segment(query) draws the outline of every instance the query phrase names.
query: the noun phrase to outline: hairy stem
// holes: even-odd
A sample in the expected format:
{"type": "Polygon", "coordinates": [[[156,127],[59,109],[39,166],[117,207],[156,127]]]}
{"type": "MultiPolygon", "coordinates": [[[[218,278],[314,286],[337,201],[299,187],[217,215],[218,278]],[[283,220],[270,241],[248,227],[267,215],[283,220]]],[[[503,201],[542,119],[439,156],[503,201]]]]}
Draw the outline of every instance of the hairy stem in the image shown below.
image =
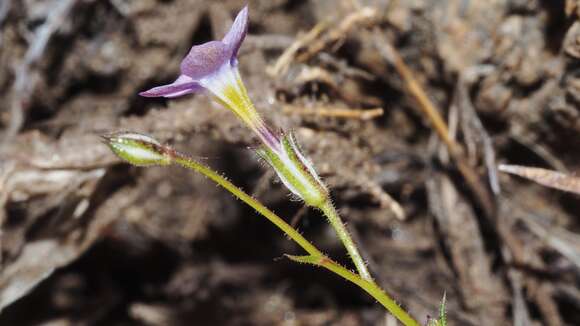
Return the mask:
{"type": "Polygon", "coordinates": [[[359,270],[360,275],[352,272],[330,259],[306,239],[295,229],[274,213],[258,201],[243,191],[225,178],[208,167],[180,153],[172,152],[172,162],[200,173],[204,175],[224,188],[233,195],[253,208],[285,233],[311,256],[317,258],[307,262],[324,268],[353,283],[369,294],[381,304],[403,324],[409,326],[416,326],[421,325],[405,311],[371,279],[364,263],[334,208],[330,203],[328,207],[322,208],[324,213],[329,219],[347,248],[359,270]],[[365,274],[369,278],[360,277],[365,274]],[[353,257],[357,257],[356,261],[353,257]]]}
{"type": "Polygon", "coordinates": [[[182,154],[176,154],[173,160],[174,162],[187,168],[198,172],[204,175],[224,188],[233,195],[253,208],[259,213],[265,217],[290,237],[294,241],[308,253],[315,256],[322,256],[324,255],[296,230],[282,219],[258,201],[243,191],[225,178],[206,166],[197,162],[182,154]]]}
{"type": "Polygon", "coordinates": [[[373,281],[364,279],[340,265],[329,259],[325,261],[320,262],[320,265],[345,279],[357,285],[375,299],[382,305],[396,318],[404,325],[409,326],[418,326],[421,324],[412,317],[402,308],[373,281]]]}
{"type": "Polygon", "coordinates": [[[342,242],[361,277],[364,279],[374,283],[365,263],[351,237],[331,201],[327,200],[320,208],[324,214],[342,242]]]}

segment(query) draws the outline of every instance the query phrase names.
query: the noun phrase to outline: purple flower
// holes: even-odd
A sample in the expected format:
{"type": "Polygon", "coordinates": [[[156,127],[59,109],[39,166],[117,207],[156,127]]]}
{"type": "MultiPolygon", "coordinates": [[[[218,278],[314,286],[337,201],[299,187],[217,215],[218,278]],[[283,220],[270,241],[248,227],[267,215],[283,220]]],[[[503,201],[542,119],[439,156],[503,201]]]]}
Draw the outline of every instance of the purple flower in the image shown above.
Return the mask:
{"type": "Polygon", "coordinates": [[[181,96],[201,90],[207,90],[222,104],[234,113],[257,134],[264,145],[257,150],[258,154],[275,169],[279,177],[292,193],[303,199],[309,206],[320,207],[328,201],[328,191],[316,173],[310,161],[302,155],[292,135],[280,135],[271,131],[255,109],[239,74],[237,57],[238,51],[247,32],[248,18],[248,10],[245,6],[238,15],[229,31],[221,41],[211,41],[201,45],[193,46],[180,65],[181,74],[173,83],[153,88],[139,94],[148,97],[166,97],[171,98],[181,96]]]}
{"type": "Polygon", "coordinates": [[[182,60],[180,68],[182,74],[171,84],[156,87],[140,93],[141,96],[150,97],[165,97],[170,98],[177,97],[201,90],[207,90],[222,104],[233,112],[257,134],[264,143],[275,148],[280,146],[278,136],[270,131],[256,110],[248,95],[239,73],[237,55],[242,42],[246,36],[248,24],[248,8],[244,7],[237,16],[231,28],[221,41],[211,41],[204,44],[193,46],[188,55],[182,60]]]}
{"type": "MultiPolygon", "coordinates": [[[[140,93],[141,96],[150,97],[166,97],[170,98],[177,97],[198,91],[202,89],[207,89],[213,93],[212,86],[217,86],[215,79],[219,79],[222,73],[228,73],[223,70],[234,70],[237,66],[237,54],[242,42],[245,38],[247,32],[248,22],[248,9],[246,5],[237,16],[231,28],[221,41],[211,41],[200,45],[196,45],[192,47],[188,54],[183,60],[180,67],[181,73],[179,77],[171,84],[156,87],[140,93]]],[[[238,79],[239,76],[234,72],[234,78],[238,79]]]]}

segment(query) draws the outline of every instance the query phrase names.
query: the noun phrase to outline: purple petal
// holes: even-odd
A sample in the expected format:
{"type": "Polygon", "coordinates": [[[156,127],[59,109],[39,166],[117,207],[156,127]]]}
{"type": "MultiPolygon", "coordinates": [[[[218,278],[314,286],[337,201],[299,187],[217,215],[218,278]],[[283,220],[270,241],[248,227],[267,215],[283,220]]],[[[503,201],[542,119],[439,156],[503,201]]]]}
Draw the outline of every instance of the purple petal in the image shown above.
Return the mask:
{"type": "Polygon", "coordinates": [[[155,87],[149,90],[139,93],[139,95],[146,97],[164,97],[171,98],[176,97],[195,92],[202,89],[202,87],[190,77],[183,75],[181,75],[171,84],[155,87]]]}
{"type": "Polygon", "coordinates": [[[248,27],[248,8],[246,5],[239,13],[236,18],[232,26],[228,32],[224,37],[222,41],[226,44],[231,51],[231,55],[233,60],[237,55],[238,51],[247,33],[248,27]]]}
{"type": "Polygon", "coordinates": [[[206,43],[192,47],[188,55],[183,60],[181,64],[181,72],[195,80],[198,80],[217,71],[223,64],[229,61],[230,57],[230,52],[226,44],[220,41],[211,41],[206,43]]]}

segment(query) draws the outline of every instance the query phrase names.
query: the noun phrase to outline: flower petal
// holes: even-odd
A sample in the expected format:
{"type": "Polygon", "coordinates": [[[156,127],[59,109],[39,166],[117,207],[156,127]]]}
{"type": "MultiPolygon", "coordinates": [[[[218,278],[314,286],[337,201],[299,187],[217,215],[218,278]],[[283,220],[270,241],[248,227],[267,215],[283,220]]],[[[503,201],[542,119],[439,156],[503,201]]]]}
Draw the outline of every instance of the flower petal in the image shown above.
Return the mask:
{"type": "Polygon", "coordinates": [[[226,44],[231,51],[231,57],[234,61],[242,42],[245,38],[248,28],[248,8],[246,5],[239,13],[236,18],[232,26],[228,32],[224,37],[222,41],[226,44]]]}
{"type": "Polygon", "coordinates": [[[202,87],[190,77],[184,75],[180,75],[173,83],[161,86],[155,87],[146,91],[139,93],[139,95],[146,97],[164,97],[171,98],[176,97],[195,92],[202,89],[202,87]]]}
{"type": "Polygon", "coordinates": [[[220,41],[211,41],[206,43],[192,47],[188,55],[183,60],[181,64],[181,72],[195,80],[198,80],[215,72],[230,59],[230,52],[226,44],[220,41]]]}

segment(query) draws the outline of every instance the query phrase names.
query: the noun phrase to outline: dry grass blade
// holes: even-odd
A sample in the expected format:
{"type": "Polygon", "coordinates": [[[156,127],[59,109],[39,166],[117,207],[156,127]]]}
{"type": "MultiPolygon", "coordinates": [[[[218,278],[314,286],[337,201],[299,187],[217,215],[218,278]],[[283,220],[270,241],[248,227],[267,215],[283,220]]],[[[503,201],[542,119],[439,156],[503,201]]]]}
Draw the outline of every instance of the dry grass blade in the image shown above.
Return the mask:
{"type": "Polygon", "coordinates": [[[456,86],[456,96],[454,100],[457,107],[461,122],[461,128],[464,136],[467,149],[467,157],[470,158],[469,153],[472,153],[471,158],[475,158],[478,154],[478,147],[482,147],[483,157],[487,171],[489,184],[491,189],[495,195],[499,195],[501,191],[497,174],[497,169],[496,154],[493,145],[492,139],[481,121],[469,96],[468,86],[463,78],[460,78],[456,86]]]}
{"type": "Polygon", "coordinates": [[[380,53],[388,62],[392,64],[405,83],[408,91],[418,103],[421,110],[429,120],[432,126],[446,146],[452,155],[460,152],[461,148],[450,136],[449,129],[439,111],[414,76],[414,74],[404,61],[397,49],[376,30],[374,37],[375,44],[380,53]]]}
{"type": "Polygon", "coordinates": [[[278,76],[285,73],[299,50],[307,44],[314,41],[327,27],[326,23],[321,22],[315,25],[310,31],[303,35],[297,37],[297,38],[293,44],[285,50],[283,54],[281,55],[273,66],[269,66],[266,70],[269,75],[274,76],[278,76]]]}
{"type": "Polygon", "coordinates": [[[502,307],[504,306],[498,298],[504,295],[499,295],[507,292],[506,288],[497,275],[493,274],[491,258],[485,251],[484,239],[478,227],[476,214],[467,199],[453,183],[450,178],[442,174],[435,174],[426,184],[430,209],[434,214],[442,233],[444,243],[449,250],[450,261],[457,274],[458,280],[461,284],[462,298],[463,303],[477,315],[478,325],[497,325],[505,312],[502,307]],[[480,286],[485,283],[485,287],[480,286]]]}
{"type": "Polygon", "coordinates": [[[370,180],[365,177],[358,177],[354,176],[350,176],[351,182],[358,184],[361,188],[367,191],[377,199],[379,200],[381,207],[388,207],[398,220],[405,220],[407,216],[403,208],[400,203],[395,200],[391,195],[386,192],[379,186],[371,180],[370,180]]]}
{"type": "Polygon", "coordinates": [[[353,29],[358,26],[365,25],[371,25],[377,21],[377,13],[375,9],[370,7],[364,7],[348,15],[339,23],[332,26],[324,22],[317,23],[307,34],[297,37],[296,41],[289,47],[284,52],[278,59],[274,65],[267,68],[267,73],[272,76],[277,76],[284,75],[293,61],[304,62],[310,59],[325,49],[341,40],[353,29]],[[304,51],[299,53],[302,49],[304,51]]]}
{"type": "Polygon", "coordinates": [[[498,166],[500,171],[520,176],[524,178],[529,179],[535,182],[548,187],[575,193],[580,195],[580,178],[571,176],[558,172],[541,168],[537,168],[514,165],[503,165],[504,164],[498,166]]]}
{"type": "Polygon", "coordinates": [[[298,62],[304,62],[315,56],[317,54],[336,42],[340,41],[351,30],[355,27],[364,24],[370,24],[377,19],[377,13],[376,9],[369,7],[364,7],[348,15],[337,25],[328,31],[326,37],[317,39],[313,43],[309,44],[305,52],[299,54],[296,58],[298,62]]]}
{"type": "Polygon", "coordinates": [[[409,93],[417,102],[419,108],[429,121],[431,126],[443,142],[454,161],[456,166],[477,198],[479,203],[488,217],[495,216],[495,203],[492,196],[486,187],[482,183],[477,172],[468,162],[463,152],[461,147],[450,135],[449,129],[438,109],[430,99],[426,92],[414,76],[413,72],[407,65],[395,47],[377,30],[374,32],[374,41],[381,55],[391,64],[392,64],[403,80],[409,93]]]}

